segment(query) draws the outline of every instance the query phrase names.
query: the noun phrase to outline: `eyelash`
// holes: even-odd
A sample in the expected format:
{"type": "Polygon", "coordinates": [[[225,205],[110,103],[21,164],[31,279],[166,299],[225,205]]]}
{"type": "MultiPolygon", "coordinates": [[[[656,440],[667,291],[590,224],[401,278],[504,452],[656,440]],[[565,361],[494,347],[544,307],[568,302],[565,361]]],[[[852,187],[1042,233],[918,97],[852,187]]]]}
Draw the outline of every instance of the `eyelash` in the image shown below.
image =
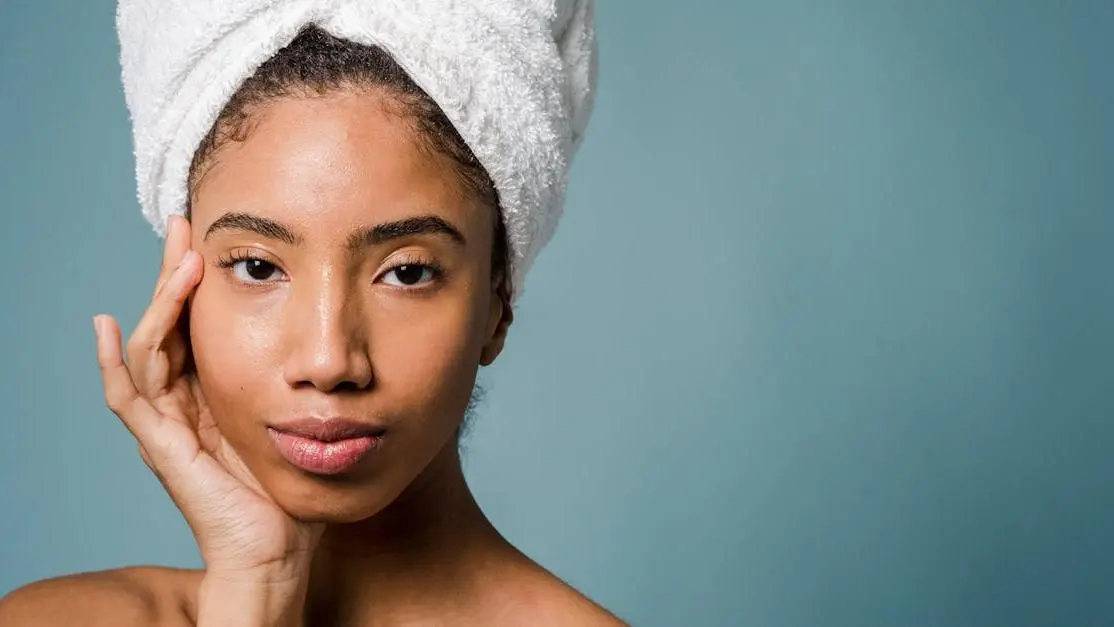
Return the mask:
{"type": "MultiPolygon", "coordinates": [[[[237,250],[219,258],[216,265],[223,269],[230,269],[240,262],[251,261],[263,262],[271,265],[277,270],[284,273],[278,265],[260,256],[249,251],[241,251],[237,250]]],[[[272,280],[267,281],[259,281],[245,282],[250,285],[260,285],[275,282],[272,280]]]]}
{"type": "Polygon", "coordinates": [[[431,259],[423,259],[415,255],[410,256],[405,256],[394,263],[385,271],[379,276],[384,276],[403,267],[410,266],[414,266],[430,270],[431,276],[428,281],[414,286],[408,286],[390,285],[392,288],[415,291],[430,288],[439,283],[445,273],[444,267],[431,259]]]}
{"type": "MultiPolygon", "coordinates": [[[[393,263],[380,277],[406,266],[418,266],[430,270],[432,275],[429,281],[418,286],[408,287],[391,286],[399,289],[420,290],[440,280],[445,275],[445,268],[435,261],[414,256],[410,256],[393,263]]],[[[246,261],[256,261],[265,263],[274,267],[279,272],[286,274],[280,267],[267,259],[250,251],[241,251],[237,250],[219,258],[216,265],[223,269],[230,269],[238,263],[246,261]]],[[[248,285],[261,285],[273,282],[273,280],[247,282],[248,285]]]]}

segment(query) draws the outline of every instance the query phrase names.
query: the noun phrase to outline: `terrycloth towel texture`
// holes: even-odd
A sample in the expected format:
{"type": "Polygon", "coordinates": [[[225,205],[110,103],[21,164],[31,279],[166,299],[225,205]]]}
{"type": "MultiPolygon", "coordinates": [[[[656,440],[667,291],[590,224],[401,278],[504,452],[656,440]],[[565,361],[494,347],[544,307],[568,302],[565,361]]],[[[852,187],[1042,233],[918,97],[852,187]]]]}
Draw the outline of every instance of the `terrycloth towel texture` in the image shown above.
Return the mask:
{"type": "Polygon", "coordinates": [[[596,47],[593,24],[593,0],[119,0],[116,14],[126,101],[133,124],[138,196],[143,212],[161,237],[169,215],[185,211],[187,173],[194,152],[231,95],[255,69],[293,39],[302,25],[313,23],[338,37],[385,48],[443,110],[490,175],[498,191],[510,242],[515,297],[523,292],[523,278],[541,248],[550,240],[561,214],[569,165],[582,139],[593,105],[596,80],[596,47]]]}

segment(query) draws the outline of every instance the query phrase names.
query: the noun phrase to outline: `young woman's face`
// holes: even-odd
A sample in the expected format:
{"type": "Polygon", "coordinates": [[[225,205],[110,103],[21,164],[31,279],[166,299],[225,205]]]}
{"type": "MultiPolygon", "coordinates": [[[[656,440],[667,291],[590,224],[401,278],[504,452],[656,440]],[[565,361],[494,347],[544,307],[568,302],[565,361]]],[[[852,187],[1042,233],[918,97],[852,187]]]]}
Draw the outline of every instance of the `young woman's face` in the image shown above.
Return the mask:
{"type": "Polygon", "coordinates": [[[348,522],[370,517],[391,502],[434,461],[454,454],[454,434],[467,407],[479,365],[490,363],[502,348],[504,305],[493,290],[491,270],[495,212],[466,194],[449,160],[422,148],[408,124],[372,90],[352,90],[321,97],[280,99],[255,112],[246,141],[223,144],[195,190],[192,207],[192,246],[205,257],[205,275],[190,304],[190,336],[202,392],[220,430],[265,489],[289,512],[303,518],[348,522]],[[386,429],[371,452],[335,475],[305,469],[282,456],[269,428],[308,418],[343,418],[386,429]]]}

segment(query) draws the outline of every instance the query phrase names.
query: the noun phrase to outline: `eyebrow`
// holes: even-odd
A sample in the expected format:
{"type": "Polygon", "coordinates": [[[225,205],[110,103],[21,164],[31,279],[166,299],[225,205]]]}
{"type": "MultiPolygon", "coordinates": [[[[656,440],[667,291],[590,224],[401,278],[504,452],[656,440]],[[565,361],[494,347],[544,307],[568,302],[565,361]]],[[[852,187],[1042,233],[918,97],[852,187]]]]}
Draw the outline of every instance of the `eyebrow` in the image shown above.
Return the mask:
{"type": "MultiPolygon", "coordinates": [[[[354,251],[404,237],[428,234],[446,236],[452,243],[464,248],[467,242],[463,234],[456,228],[440,217],[432,215],[422,215],[379,224],[353,233],[348,237],[347,245],[350,250],[354,251]]],[[[223,215],[209,225],[203,239],[207,240],[210,236],[221,231],[242,231],[253,232],[265,237],[281,241],[292,246],[300,246],[305,239],[293,229],[275,220],[240,212],[232,212],[223,215]]]]}
{"type": "Polygon", "coordinates": [[[354,233],[348,237],[348,249],[355,251],[365,247],[378,245],[388,241],[400,238],[419,235],[439,235],[447,237],[450,241],[460,247],[466,247],[467,242],[463,234],[456,228],[440,217],[432,215],[423,215],[380,224],[354,233]]]}
{"type": "Polygon", "coordinates": [[[279,222],[266,218],[246,213],[233,212],[224,214],[210,224],[202,240],[207,241],[210,236],[222,231],[242,231],[253,232],[271,239],[276,239],[293,246],[298,246],[303,242],[303,238],[291,229],[279,222]]]}

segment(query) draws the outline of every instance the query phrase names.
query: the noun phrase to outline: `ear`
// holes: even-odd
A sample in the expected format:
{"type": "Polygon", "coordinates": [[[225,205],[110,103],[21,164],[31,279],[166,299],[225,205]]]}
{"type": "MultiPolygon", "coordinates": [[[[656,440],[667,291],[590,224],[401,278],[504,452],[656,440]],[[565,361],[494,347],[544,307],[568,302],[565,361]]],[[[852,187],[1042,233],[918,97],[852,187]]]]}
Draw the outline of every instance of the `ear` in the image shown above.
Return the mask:
{"type": "Polygon", "coordinates": [[[502,351],[508,330],[514,319],[514,315],[505,280],[500,280],[498,286],[493,292],[489,311],[485,337],[488,338],[481,352],[480,366],[490,366],[502,351]]]}

